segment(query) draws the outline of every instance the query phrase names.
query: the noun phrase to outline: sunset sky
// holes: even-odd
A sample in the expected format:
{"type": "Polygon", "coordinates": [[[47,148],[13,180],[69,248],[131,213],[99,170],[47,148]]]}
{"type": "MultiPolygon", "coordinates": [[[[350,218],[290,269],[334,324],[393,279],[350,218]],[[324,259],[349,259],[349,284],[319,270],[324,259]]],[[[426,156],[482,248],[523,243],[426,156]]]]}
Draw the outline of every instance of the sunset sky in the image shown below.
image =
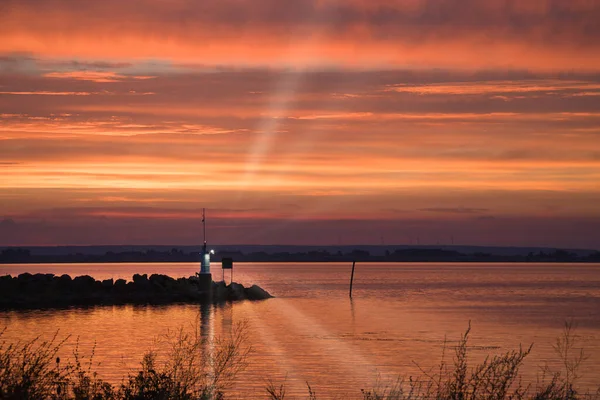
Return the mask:
{"type": "Polygon", "coordinates": [[[214,244],[409,244],[463,244],[600,248],[600,0],[0,0],[0,245],[193,244],[201,242],[201,209],[207,207],[209,239],[214,244]]]}

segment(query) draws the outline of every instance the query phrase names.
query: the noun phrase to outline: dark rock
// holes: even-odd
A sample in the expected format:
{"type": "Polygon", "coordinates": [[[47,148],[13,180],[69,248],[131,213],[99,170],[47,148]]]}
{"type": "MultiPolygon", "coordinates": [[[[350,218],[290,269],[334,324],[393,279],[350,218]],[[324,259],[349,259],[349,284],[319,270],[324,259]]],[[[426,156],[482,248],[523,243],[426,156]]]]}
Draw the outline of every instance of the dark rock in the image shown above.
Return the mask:
{"type": "Polygon", "coordinates": [[[29,273],[23,273],[19,275],[18,276],[17,278],[20,283],[30,281],[33,275],[29,273]]]}
{"type": "Polygon", "coordinates": [[[26,284],[30,289],[28,290],[34,291],[39,294],[39,292],[50,289],[52,285],[53,274],[40,274],[38,273],[27,278],[26,284]]]}
{"type": "Polygon", "coordinates": [[[13,279],[10,275],[6,275],[4,276],[0,276],[0,289],[3,293],[14,290],[15,286],[16,287],[15,283],[17,282],[17,279],[13,279]]]}
{"type": "Polygon", "coordinates": [[[266,291],[260,287],[256,285],[252,285],[250,288],[246,288],[245,291],[246,298],[249,300],[262,300],[266,299],[271,298],[273,297],[266,291]]]}
{"type": "Polygon", "coordinates": [[[148,280],[148,278],[147,274],[139,275],[141,274],[134,274],[132,279],[134,283],[136,283],[146,281],[148,280]]]}
{"type": "Polygon", "coordinates": [[[66,290],[70,288],[72,283],[72,278],[68,275],[65,274],[55,278],[56,284],[57,289],[62,290],[66,290]]]}
{"type": "Polygon", "coordinates": [[[72,283],[70,287],[72,291],[80,293],[89,293],[94,289],[95,279],[89,276],[85,275],[86,276],[79,276],[73,279],[72,283]]]}
{"type": "Polygon", "coordinates": [[[173,285],[176,281],[172,278],[168,276],[159,274],[154,274],[150,276],[149,281],[153,287],[168,288],[173,287],[173,285]]]}
{"type": "Polygon", "coordinates": [[[44,282],[46,283],[51,282],[54,276],[54,274],[43,274],[40,273],[33,275],[32,279],[37,282],[44,282]]]}
{"type": "Polygon", "coordinates": [[[244,287],[240,284],[233,282],[227,287],[228,291],[228,300],[244,300],[245,298],[244,287]]]}

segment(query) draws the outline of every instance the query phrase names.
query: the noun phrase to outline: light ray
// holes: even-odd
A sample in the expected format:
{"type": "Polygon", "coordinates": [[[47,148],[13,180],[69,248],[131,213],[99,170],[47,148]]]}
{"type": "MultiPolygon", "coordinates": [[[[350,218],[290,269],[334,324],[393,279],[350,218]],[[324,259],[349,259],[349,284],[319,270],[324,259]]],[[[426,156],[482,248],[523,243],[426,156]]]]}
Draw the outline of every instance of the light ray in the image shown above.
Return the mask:
{"type": "MultiPolygon", "coordinates": [[[[246,170],[242,182],[242,188],[247,187],[255,177],[257,172],[271,148],[283,118],[287,118],[297,91],[302,82],[303,70],[289,70],[282,74],[282,78],[278,84],[275,92],[271,94],[271,102],[268,107],[267,116],[258,128],[260,133],[251,149],[246,164],[246,170]]],[[[321,27],[316,30],[312,29],[307,31],[298,28],[293,35],[294,39],[288,49],[287,59],[290,60],[290,65],[303,65],[293,61],[315,53],[318,47],[318,43],[323,40],[325,27],[323,22],[328,22],[332,16],[314,9],[310,20],[306,21],[308,26],[313,26],[312,22],[319,23],[321,27]]],[[[243,191],[241,191],[238,200],[243,199],[243,191]]]]}

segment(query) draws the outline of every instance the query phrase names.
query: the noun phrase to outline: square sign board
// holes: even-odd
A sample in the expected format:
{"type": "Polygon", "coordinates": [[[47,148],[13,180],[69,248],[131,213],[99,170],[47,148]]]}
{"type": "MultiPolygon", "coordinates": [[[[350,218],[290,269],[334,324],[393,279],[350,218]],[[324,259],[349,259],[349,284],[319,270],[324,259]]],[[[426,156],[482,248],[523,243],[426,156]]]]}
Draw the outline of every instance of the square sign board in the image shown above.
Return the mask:
{"type": "Polygon", "coordinates": [[[222,269],[232,269],[233,267],[233,259],[229,257],[226,257],[222,259],[222,269]]]}

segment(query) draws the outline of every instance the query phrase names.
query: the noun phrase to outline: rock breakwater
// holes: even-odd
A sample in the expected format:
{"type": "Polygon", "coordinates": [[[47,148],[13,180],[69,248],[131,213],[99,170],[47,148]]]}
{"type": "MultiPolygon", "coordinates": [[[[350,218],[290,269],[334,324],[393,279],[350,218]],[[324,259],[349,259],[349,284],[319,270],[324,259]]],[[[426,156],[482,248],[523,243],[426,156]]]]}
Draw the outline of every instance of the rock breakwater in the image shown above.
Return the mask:
{"type": "Polygon", "coordinates": [[[0,277],[0,309],[24,309],[96,305],[131,304],[211,303],[246,300],[264,300],[273,296],[258,286],[245,287],[237,282],[227,285],[223,282],[213,282],[211,291],[200,291],[197,277],[181,278],[173,278],[165,275],[155,274],[150,276],[135,274],[130,282],[123,279],[109,279],[100,281],[86,275],[73,278],[68,275],[56,276],[52,274],[35,274],[23,273],[16,277],[8,275],[0,277]]]}

